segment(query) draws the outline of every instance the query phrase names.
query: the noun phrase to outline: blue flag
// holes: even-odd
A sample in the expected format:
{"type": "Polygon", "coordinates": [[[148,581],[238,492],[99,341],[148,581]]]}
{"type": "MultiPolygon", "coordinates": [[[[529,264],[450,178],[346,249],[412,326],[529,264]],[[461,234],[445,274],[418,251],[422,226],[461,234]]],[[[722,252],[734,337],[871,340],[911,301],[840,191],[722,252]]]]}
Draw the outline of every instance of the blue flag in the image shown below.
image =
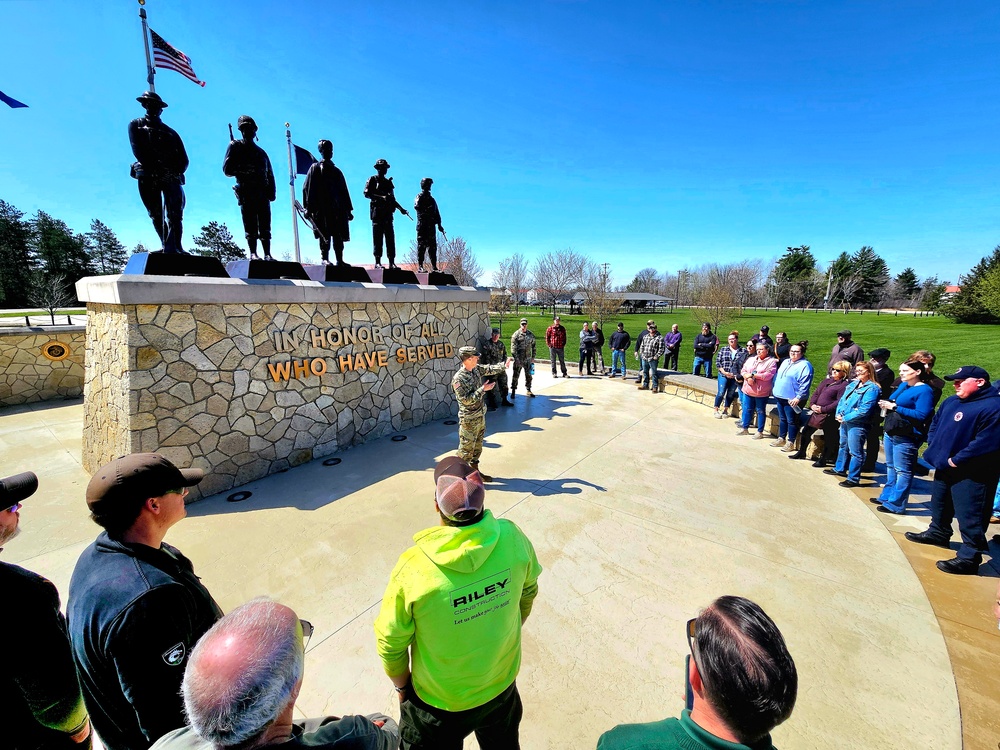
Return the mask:
{"type": "Polygon", "coordinates": [[[295,169],[295,173],[305,175],[307,174],[310,166],[318,160],[307,150],[293,144],[296,165],[295,169]]]}
{"type": "Polygon", "coordinates": [[[25,108],[29,106],[13,98],[6,95],[0,90],[0,101],[2,101],[12,108],[25,108]]]}

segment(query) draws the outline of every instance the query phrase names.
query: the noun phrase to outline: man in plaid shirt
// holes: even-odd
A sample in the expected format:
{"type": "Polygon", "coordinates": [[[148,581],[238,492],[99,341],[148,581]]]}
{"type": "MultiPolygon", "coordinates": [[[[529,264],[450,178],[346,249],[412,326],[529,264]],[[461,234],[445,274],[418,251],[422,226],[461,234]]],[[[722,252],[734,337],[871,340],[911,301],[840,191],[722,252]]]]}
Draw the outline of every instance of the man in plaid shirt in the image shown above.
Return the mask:
{"type": "Polygon", "coordinates": [[[663,340],[659,333],[655,323],[649,328],[649,334],[643,337],[639,350],[642,370],[642,383],[637,387],[641,390],[650,390],[650,378],[652,381],[652,393],[658,393],[658,366],[660,357],[664,354],[665,348],[663,340]]]}

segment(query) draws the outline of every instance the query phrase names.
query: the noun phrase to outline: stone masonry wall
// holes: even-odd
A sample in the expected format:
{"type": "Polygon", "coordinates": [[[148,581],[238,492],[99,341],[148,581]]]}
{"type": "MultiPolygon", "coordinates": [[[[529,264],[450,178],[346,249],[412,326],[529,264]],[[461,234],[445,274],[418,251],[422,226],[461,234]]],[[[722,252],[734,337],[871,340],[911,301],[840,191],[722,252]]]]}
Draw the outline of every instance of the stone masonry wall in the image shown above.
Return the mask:
{"type": "Polygon", "coordinates": [[[83,392],[84,366],[84,326],[58,326],[46,329],[21,327],[0,331],[0,406],[4,406],[81,396],[83,392]]]}
{"type": "Polygon", "coordinates": [[[457,406],[449,384],[458,364],[457,349],[488,331],[489,321],[486,302],[412,302],[264,304],[89,304],[87,350],[89,363],[85,404],[84,466],[91,472],[110,459],[128,452],[160,451],[180,466],[205,467],[207,476],[198,489],[207,496],[360,443],[456,413],[457,406]]]}

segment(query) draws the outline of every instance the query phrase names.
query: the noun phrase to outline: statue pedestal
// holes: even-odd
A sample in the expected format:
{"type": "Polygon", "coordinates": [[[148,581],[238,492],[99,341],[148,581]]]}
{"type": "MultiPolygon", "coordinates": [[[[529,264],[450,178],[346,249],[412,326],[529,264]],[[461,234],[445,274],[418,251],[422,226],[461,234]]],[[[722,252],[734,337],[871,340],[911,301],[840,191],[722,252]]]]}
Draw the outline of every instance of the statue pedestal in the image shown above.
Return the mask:
{"type": "Polygon", "coordinates": [[[122,273],[130,275],[182,276],[229,278],[229,275],[220,260],[212,257],[191,254],[154,252],[152,253],[135,253],[129,259],[122,273]]]}
{"type": "Polygon", "coordinates": [[[121,275],[86,278],[77,283],[77,293],[88,305],[84,391],[83,467],[92,472],[114,457],[140,451],[162,452],[178,465],[202,467],[208,475],[193,494],[213,494],[360,443],[457,413],[457,406],[450,383],[459,364],[457,349],[488,334],[488,289],[467,287],[435,288],[288,280],[227,279],[121,275]]]}
{"type": "Polygon", "coordinates": [[[367,283],[371,282],[368,272],[364,267],[348,265],[339,266],[335,265],[305,265],[304,267],[310,279],[323,282],[354,282],[367,283]]]}
{"type": "Polygon", "coordinates": [[[272,260],[237,260],[225,264],[229,276],[235,279],[257,279],[272,280],[276,279],[293,280],[306,280],[310,279],[301,263],[272,260]]]}
{"type": "Polygon", "coordinates": [[[417,275],[412,271],[402,269],[380,268],[368,268],[367,272],[372,283],[381,284],[412,284],[416,285],[418,282],[417,275]]]}

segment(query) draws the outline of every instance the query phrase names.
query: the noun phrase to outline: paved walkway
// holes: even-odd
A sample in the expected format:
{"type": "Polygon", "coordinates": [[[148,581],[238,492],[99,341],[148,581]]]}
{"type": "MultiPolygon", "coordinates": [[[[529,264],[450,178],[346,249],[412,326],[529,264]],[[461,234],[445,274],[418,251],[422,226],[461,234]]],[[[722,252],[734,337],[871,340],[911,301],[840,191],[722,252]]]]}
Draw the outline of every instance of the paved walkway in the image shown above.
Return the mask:
{"type": "MultiPolygon", "coordinates": [[[[874,508],[803,462],[792,462],[765,442],[737,438],[731,421],[713,420],[705,407],[671,396],[637,391],[632,384],[595,377],[552,380],[544,373],[536,376],[535,400],[518,395],[516,407],[489,414],[483,469],[497,476],[487,493],[488,507],[519,524],[533,541],[544,570],[533,615],[526,625],[520,686],[525,706],[523,748],[593,748],[601,732],[622,721],[645,721],[676,715],[683,705],[684,622],[719,594],[736,592],[758,601],[782,628],[800,673],[800,692],[794,715],[774,735],[781,750],[804,748],[960,748],[963,741],[956,684],[941,628],[918,577],[874,508]]],[[[432,466],[457,445],[456,427],[438,422],[406,432],[403,442],[387,438],[340,454],[336,466],[317,461],[239,488],[254,493],[240,503],[218,495],[189,506],[189,517],[167,536],[193,560],[199,573],[225,610],[260,593],[278,598],[315,624],[299,706],[303,714],[385,711],[398,715],[394,693],[376,658],[372,626],[389,571],[416,531],[434,524],[432,466]]],[[[4,550],[4,560],[21,563],[50,577],[65,597],[74,561],[98,530],[87,518],[83,497],[88,478],[79,463],[82,404],[73,403],[0,409],[0,476],[31,468],[41,476],[40,492],[22,510],[24,533],[4,550]]],[[[966,615],[985,624],[993,591],[984,601],[968,602],[966,615]]],[[[919,519],[890,519],[888,524],[920,528],[919,519]]],[[[997,643],[994,632],[969,648],[997,643]]]]}

